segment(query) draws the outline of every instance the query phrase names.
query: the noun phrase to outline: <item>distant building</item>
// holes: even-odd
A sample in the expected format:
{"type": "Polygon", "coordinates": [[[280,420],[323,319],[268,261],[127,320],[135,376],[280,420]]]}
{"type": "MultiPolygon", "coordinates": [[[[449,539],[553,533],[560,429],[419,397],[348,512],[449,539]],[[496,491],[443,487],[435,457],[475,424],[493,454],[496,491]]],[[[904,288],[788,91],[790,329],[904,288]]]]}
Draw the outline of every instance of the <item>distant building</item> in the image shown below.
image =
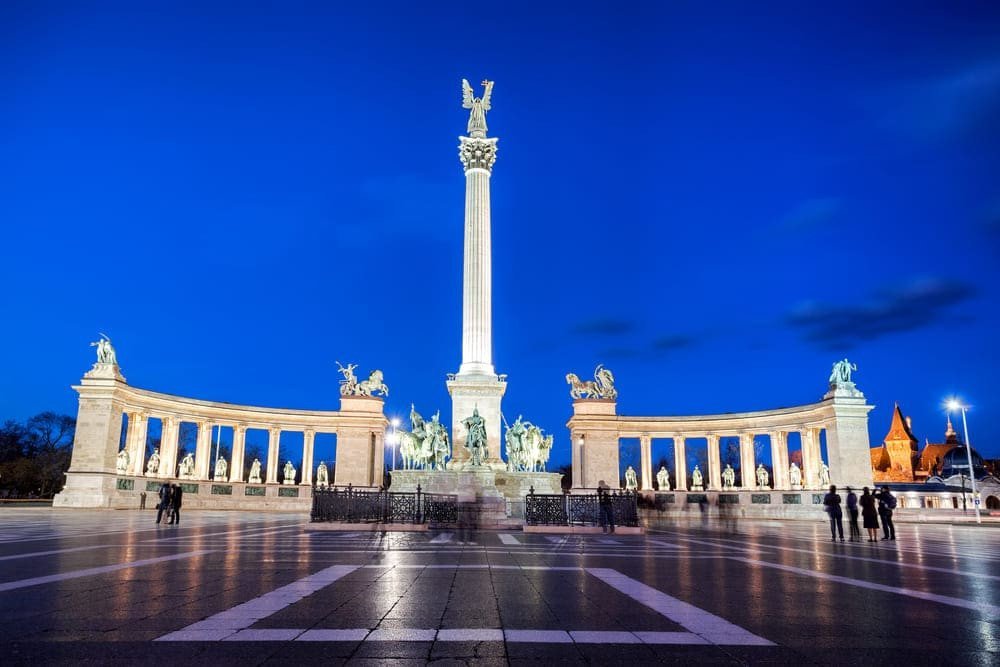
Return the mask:
{"type": "Polygon", "coordinates": [[[931,443],[926,440],[923,449],[918,451],[918,441],[912,431],[912,424],[909,418],[905,418],[898,404],[894,408],[889,430],[881,446],[872,448],[870,454],[875,484],[893,483],[895,489],[911,491],[918,489],[925,493],[931,489],[959,489],[963,494],[971,489],[969,462],[970,454],[972,461],[972,470],[982,501],[982,509],[1000,510],[1000,483],[975,449],[967,450],[948,419],[943,443],[931,443]]]}

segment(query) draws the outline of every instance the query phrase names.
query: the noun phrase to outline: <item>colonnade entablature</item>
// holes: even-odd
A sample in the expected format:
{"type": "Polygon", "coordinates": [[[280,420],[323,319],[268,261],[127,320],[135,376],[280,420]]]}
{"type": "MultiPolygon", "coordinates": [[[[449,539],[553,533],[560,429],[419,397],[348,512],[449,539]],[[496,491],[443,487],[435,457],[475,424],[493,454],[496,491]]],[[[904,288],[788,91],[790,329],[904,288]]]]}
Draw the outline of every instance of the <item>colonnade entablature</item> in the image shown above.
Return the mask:
{"type": "Polygon", "coordinates": [[[332,484],[377,487],[383,485],[383,450],[387,421],[381,396],[341,394],[340,410],[309,410],[261,407],[203,400],[151,391],[128,385],[116,365],[99,363],[73,388],[79,393],[79,409],[71,463],[65,487],[58,504],[80,506],[105,506],[109,489],[114,489],[114,478],[121,476],[244,483],[278,484],[280,433],[299,432],[303,434],[299,485],[313,485],[313,451],[316,434],[335,434],[337,438],[337,457],[332,484]],[[266,477],[259,480],[245,475],[245,435],[250,428],[268,431],[267,456],[263,466],[266,477]],[[231,427],[233,431],[231,459],[222,478],[213,464],[211,436],[214,427],[231,427]],[[180,424],[193,423],[198,427],[192,469],[180,471],[178,457],[180,424]],[[151,417],[161,420],[160,446],[153,457],[147,455],[148,424],[151,417]],[[127,416],[127,431],[122,441],[122,415],[127,416]]]}
{"type": "Polygon", "coordinates": [[[567,424],[570,430],[574,488],[587,489],[597,487],[601,481],[616,487],[621,476],[619,465],[619,438],[635,438],[640,442],[640,473],[637,480],[639,490],[654,490],[651,445],[653,439],[673,439],[674,491],[700,490],[819,489],[827,483],[859,487],[872,484],[866,414],[873,408],[852,385],[849,390],[833,386],[823,400],[805,405],[750,412],[677,416],[618,416],[616,399],[576,398],[573,404],[573,415],[567,424]],[[719,447],[721,438],[739,438],[739,484],[725,480],[721,464],[719,447]],[[707,469],[698,472],[703,478],[700,487],[690,481],[694,471],[687,463],[686,440],[705,439],[707,444],[707,469]],[[765,476],[765,485],[755,473],[760,465],[754,447],[754,436],[768,436],[771,449],[771,472],[765,476]],[[789,464],[788,435],[794,432],[801,436],[801,467],[789,464]],[[821,434],[825,434],[828,461],[824,462],[821,452],[821,434]]]}

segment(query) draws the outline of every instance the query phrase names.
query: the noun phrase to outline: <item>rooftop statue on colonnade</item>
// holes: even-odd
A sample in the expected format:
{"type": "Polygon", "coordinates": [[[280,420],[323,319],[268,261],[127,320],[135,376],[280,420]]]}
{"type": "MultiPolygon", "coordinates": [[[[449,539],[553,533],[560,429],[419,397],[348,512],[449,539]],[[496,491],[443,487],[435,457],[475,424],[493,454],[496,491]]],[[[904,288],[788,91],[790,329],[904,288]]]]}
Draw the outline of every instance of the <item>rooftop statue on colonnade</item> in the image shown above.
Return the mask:
{"type": "Polygon", "coordinates": [[[829,380],[831,387],[843,384],[852,384],[852,373],[857,371],[857,365],[850,362],[847,358],[838,361],[833,364],[832,371],[829,380]]]}
{"type": "Polygon", "coordinates": [[[566,374],[566,380],[570,387],[570,396],[575,399],[594,399],[615,400],[618,394],[614,385],[615,379],[610,369],[605,368],[600,363],[595,370],[595,379],[591,381],[581,381],[575,373],[566,374]]]}
{"type": "Polygon", "coordinates": [[[125,378],[121,375],[117,360],[116,353],[110,339],[107,335],[100,333],[100,340],[89,343],[91,347],[97,347],[96,352],[97,360],[90,371],[85,374],[85,377],[92,378],[102,378],[117,379],[124,382],[125,378]]]}
{"type": "Polygon", "coordinates": [[[367,380],[359,382],[354,372],[357,367],[357,364],[349,364],[345,367],[337,360],[338,370],[344,377],[340,382],[340,396],[359,396],[372,397],[377,392],[384,396],[388,396],[389,392],[383,380],[383,372],[377,369],[372,371],[367,380]]]}

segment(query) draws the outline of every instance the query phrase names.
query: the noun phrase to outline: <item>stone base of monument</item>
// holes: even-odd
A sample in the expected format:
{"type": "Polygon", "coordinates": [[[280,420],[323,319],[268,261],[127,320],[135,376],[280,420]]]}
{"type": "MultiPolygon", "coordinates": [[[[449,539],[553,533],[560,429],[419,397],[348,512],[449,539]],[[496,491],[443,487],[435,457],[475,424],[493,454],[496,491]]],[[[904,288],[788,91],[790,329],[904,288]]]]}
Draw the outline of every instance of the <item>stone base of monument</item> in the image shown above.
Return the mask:
{"type": "Polygon", "coordinates": [[[419,484],[422,493],[456,495],[459,505],[459,524],[463,526],[475,526],[479,528],[516,528],[523,524],[525,496],[533,489],[538,494],[561,494],[561,474],[540,472],[535,473],[498,471],[485,466],[478,468],[467,468],[463,470],[428,471],[422,470],[393,470],[390,492],[415,492],[419,484]]]}

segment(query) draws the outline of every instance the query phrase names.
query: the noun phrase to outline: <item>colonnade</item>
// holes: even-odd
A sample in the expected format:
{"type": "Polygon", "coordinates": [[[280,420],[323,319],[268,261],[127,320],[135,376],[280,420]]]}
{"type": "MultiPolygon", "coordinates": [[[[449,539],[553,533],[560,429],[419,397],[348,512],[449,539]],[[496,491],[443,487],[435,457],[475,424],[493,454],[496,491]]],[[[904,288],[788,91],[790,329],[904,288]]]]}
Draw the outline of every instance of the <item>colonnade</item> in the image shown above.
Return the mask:
{"type": "MultiPolygon", "coordinates": [[[[129,454],[128,474],[136,476],[152,476],[164,478],[178,477],[178,463],[180,423],[187,422],[194,423],[197,429],[194,457],[195,469],[191,478],[199,481],[246,482],[245,463],[246,433],[249,428],[259,428],[255,425],[220,421],[186,419],[173,415],[159,415],[137,410],[125,413],[128,419],[125,447],[129,454]],[[214,428],[228,427],[233,429],[232,449],[226,479],[220,480],[215,478],[211,436],[214,428]],[[147,457],[148,424],[151,417],[160,419],[162,425],[159,453],[159,465],[156,471],[147,471],[147,457]]],[[[317,430],[312,428],[271,425],[261,429],[268,431],[267,455],[264,463],[265,483],[278,483],[280,437],[282,432],[300,432],[304,435],[301,456],[300,485],[312,485],[315,435],[319,433],[337,434],[334,430],[317,430]]]]}
{"type": "Polygon", "coordinates": [[[179,443],[182,422],[196,425],[193,472],[185,480],[245,483],[247,429],[261,429],[269,432],[263,482],[276,485],[279,481],[279,445],[282,432],[303,433],[299,485],[313,484],[315,436],[323,432],[337,435],[337,461],[331,484],[378,488],[383,482],[384,433],[387,425],[381,397],[340,396],[340,410],[292,410],[221,403],[164,394],[129,386],[116,368],[99,363],[74,388],[79,392],[79,405],[72,457],[64,490],[56,498],[56,506],[93,507],[108,506],[122,476],[178,479],[179,443]],[[215,427],[233,428],[232,449],[226,479],[215,480],[212,434],[215,427]],[[147,473],[147,444],[150,418],[159,418],[162,425],[158,469],[147,473]],[[117,464],[122,440],[122,415],[129,417],[123,445],[128,454],[127,468],[120,472],[117,464]]]}
{"type": "Polygon", "coordinates": [[[832,390],[820,402],[794,407],[752,412],[691,416],[638,417],[618,415],[614,400],[580,399],[573,402],[573,415],[567,424],[570,430],[574,489],[593,489],[601,483],[614,484],[619,480],[619,438],[638,438],[641,470],[638,479],[641,490],[653,490],[656,471],[652,468],[652,439],[673,439],[674,491],[690,490],[690,474],[686,453],[689,439],[704,438],[707,442],[707,470],[701,471],[706,490],[723,489],[720,442],[723,437],[738,437],[741,478],[734,484],[736,489],[757,489],[756,470],[758,463],[754,446],[754,436],[766,436],[770,439],[772,471],[769,480],[771,488],[778,490],[791,489],[788,438],[790,433],[798,432],[801,437],[801,487],[807,489],[818,489],[821,484],[821,471],[824,463],[821,453],[821,434],[825,433],[831,483],[861,487],[873,485],[867,428],[867,414],[874,406],[868,405],[861,393],[853,390],[847,395],[832,390]]]}
{"type": "MultiPolygon", "coordinates": [[[[675,476],[673,490],[682,491],[689,490],[688,478],[691,472],[688,468],[686,452],[688,440],[703,438],[707,443],[707,470],[702,471],[706,490],[723,490],[720,444],[723,437],[739,437],[740,475],[734,488],[745,489],[757,489],[756,469],[759,462],[756,457],[755,438],[762,435],[768,436],[770,441],[771,465],[769,487],[778,490],[791,490],[788,444],[788,431],[776,430],[763,432],[721,433],[691,433],[673,435],[673,469],[675,476]]],[[[821,467],[824,462],[821,455],[821,428],[799,427],[802,446],[801,487],[807,489],[821,489],[821,467]]],[[[655,472],[652,459],[652,435],[643,432],[637,436],[640,443],[640,471],[639,478],[640,490],[654,490],[655,472]]],[[[620,437],[637,437],[627,434],[620,437]]]]}

